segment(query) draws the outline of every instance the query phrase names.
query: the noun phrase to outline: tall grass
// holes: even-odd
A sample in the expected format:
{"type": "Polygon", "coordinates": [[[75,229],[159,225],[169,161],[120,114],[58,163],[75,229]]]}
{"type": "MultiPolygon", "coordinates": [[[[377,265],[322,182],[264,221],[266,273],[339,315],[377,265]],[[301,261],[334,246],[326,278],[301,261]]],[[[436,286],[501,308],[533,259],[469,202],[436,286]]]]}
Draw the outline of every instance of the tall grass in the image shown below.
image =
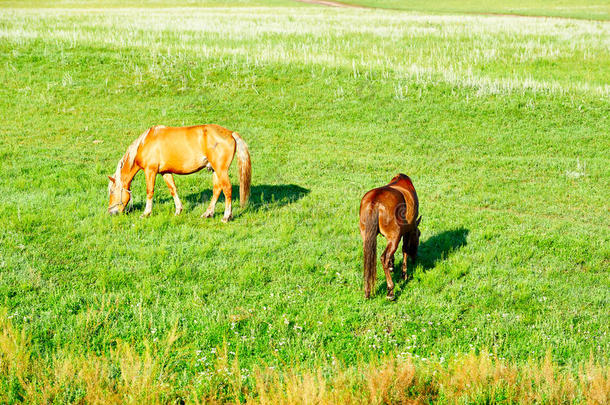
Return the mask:
{"type": "Polygon", "coordinates": [[[610,367],[589,360],[571,368],[558,366],[549,355],[538,361],[531,360],[522,364],[512,363],[485,351],[460,355],[448,360],[416,360],[411,357],[390,357],[346,367],[338,364],[325,364],[313,369],[283,367],[279,369],[257,365],[252,372],[245,375],[236,356],[231,360],[226,346],[220,349],[211,373],[184,380],[181,375],[181,365],[175,359],[185,352],[178,342],[179,336],[175,329],[168,333],[159,345],[145,344],[141,351],[126,342],[117,342],[115,347],[105,354],[87,353],[79,355],[58,350],[50,361],[33,356],[30,337],[25,331],[16,329],[4,312],[0,317],[0,402],[5,403],[89,403],[93,404],[124,403],[206,403],[239,402],[267,404],[384,403],[426,403],[432,401],[455,403],[575,403],[604,404],[610,402],[610,367]]]}
{"type": "Polygon", "coordinates": [[[476,89],[480,95],[514,92],[571,93],[590,94],[607,98],[610,92],[604,69],[608,62],[608,43],[610,24],[604,22],[537,20],[532,18],[422,15],[381,11],[346,10],[271,8],[214,8],[192,9],[187,13],[180,9],[146,10],[146,24],[142,24],[142,11],[138,9],[105,10],[101,14],[78,9],[72,10],[37,9],[33,10],[6,9],[5,16],[0,16],[0,37],[19,43],[40,40],[61,44],[69,48],[104,45],[126,53],[131,47],[151,49],[154,55],[145,66],[129,66],[130,73],[138,77],[150,76],[162,79],[167,60],[184,53],[200,58],[216,58],[234,66],[237,58],[246,58],[246,64],[255,68],[271,63],[283,63],[303,65],[319,65],[353,70],[354,79],[368,81],[391,77],[401,81],[406,80],[421,84],[445,83],[456,86],[476,89]]]}

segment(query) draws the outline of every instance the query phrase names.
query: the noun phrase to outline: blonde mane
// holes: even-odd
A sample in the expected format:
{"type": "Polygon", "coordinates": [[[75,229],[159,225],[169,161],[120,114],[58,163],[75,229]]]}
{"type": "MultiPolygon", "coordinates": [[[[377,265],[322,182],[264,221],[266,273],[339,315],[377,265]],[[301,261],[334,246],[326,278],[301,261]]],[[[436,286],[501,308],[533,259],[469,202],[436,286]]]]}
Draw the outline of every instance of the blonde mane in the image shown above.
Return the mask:
{"type": "MultiPolygon", "coordinates": [[[[147,130],[138,137],[127,149],[123,157],[118,161],[116,169],[114,175],[115,182],[114,183],[116,187],[122,188],[121,171],[127,161],[129,163],[129,167],[133,165],[137,154],[137,152],[140,146],[145,140],[150,131],[157,127],[152,127],[147,130]]],[[[109,194],[111,192],[113,183],[110,180],[108,190],[109,194]]]]}

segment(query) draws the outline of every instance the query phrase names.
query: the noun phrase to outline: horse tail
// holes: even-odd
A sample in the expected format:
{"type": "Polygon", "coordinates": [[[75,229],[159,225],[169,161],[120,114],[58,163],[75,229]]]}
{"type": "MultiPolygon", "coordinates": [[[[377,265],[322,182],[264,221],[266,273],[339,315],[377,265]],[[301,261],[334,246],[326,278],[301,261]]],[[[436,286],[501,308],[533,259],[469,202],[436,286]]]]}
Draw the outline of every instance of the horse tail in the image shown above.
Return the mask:
{"type": "Polygon", "coordinates": [[[374,205],[368,214],[364,222],[365,225],[363,239],[364,263],[364,277],[365,297],[368,299],[375,284],[377,271],[376,264],[377,238],[379,227],[379,210],[376,204],[374,205]]]}
{"type": "Polygon", "coordinates": [[[248,147],[244,140],[239,135],[237,132],[233,132],[232,135],[236,142],[236,146],[239,170],[240,190],[240,204],[243,208],[247,203],[250,194],[251,176],[251,161],[248,147]]]}

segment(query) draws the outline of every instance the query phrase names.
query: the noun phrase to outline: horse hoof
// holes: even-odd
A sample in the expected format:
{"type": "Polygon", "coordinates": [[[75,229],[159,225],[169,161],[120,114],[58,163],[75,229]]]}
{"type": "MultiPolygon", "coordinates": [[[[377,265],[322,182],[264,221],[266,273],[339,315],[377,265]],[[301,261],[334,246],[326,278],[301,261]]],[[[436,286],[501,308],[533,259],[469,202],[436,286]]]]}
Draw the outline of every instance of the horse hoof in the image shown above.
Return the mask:
{"type": "Polygon", "coordinates": [[[232,220],[233,219],[232,214],[231,216],[225,217],[222,218],[222,222],[225,223],[226,223],[232,220]]]}
{"type": "Polygon", "coordinates": [[[141,218],[148,218],[150,215],[150,213],[145,213],[147,212],[143,213],[140,217],[141,218]]]}
{"type": "Polygon", "coordinates": [[[391,294],[393,295],[388,295],[387,294],[386,299],[390,301],[394,301],[395,299],[395,297],[393,293],[391,294]]]}
{"type": "Polygon", "coordinates": [[[201,217],[204,218],[209,218],[213,217],[214,213],[212,211],[211,213],[206,211],[201,217]]]}

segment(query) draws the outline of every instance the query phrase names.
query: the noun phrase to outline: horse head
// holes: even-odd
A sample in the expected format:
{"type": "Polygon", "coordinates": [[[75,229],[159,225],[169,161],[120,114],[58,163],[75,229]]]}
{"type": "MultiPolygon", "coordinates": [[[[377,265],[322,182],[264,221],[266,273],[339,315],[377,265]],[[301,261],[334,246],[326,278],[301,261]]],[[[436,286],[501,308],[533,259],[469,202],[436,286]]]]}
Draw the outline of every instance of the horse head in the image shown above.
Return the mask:
{"type": "Polygon", "coordinates": [[[124,212],[127,205],[131,199],[131,193],[129,189],[124,188],[121,181],[118,181],[114,178],[108,175],[109,181],[110,179],[108,188],[109,194],[109,203],[108,210],[109,214],[113,215],[124,212]]]}

